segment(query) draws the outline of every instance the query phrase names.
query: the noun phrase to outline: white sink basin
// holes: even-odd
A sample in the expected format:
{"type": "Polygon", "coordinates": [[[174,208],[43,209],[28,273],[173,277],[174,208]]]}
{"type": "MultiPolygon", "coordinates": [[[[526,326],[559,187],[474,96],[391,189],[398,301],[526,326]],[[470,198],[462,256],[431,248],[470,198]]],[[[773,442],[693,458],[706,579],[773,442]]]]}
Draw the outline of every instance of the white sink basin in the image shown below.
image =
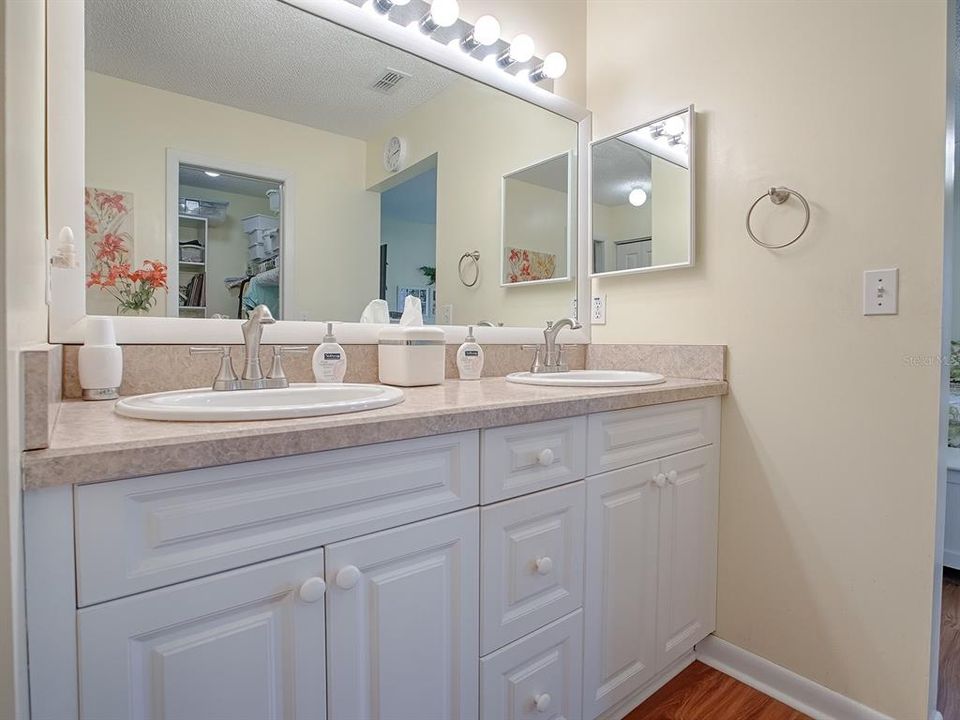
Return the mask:
{"type": "Polygon", "coordinates": [[[370,384],[294,384],[287,388],[241,391],[214,391],[205,388],[149,394],[120,399],[115,406],[116,413],[133,418],[169,421],[236,421],[299,418],[356,412],[386,407],[402,402],[404,398],[402,389],[370,384]]]}
{"type": "Polygon", "coordinates": [[[632,371],[598,370],[574,370],[566,372],[533,374],[529,372],[512,373],[505,378],[509,382],[532,385],[578,387],[602,387],[635,386],[649,385],[662,383],[666,380],[663,375],[648,372],[632,371]]]}

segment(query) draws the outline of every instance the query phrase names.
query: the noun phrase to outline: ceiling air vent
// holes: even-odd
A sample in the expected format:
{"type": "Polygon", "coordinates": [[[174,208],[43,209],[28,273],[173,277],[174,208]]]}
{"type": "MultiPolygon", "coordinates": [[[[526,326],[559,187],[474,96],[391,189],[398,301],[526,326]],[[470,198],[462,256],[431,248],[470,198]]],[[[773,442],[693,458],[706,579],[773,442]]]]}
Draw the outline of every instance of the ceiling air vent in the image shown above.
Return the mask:
{"type": "Polygon", "coordinates": [[[389,94],[393,93],[401,82],[410,77],[410,74],[405,72],[388,67],[372,85],[372,89],[383,94],[389,94]]]}

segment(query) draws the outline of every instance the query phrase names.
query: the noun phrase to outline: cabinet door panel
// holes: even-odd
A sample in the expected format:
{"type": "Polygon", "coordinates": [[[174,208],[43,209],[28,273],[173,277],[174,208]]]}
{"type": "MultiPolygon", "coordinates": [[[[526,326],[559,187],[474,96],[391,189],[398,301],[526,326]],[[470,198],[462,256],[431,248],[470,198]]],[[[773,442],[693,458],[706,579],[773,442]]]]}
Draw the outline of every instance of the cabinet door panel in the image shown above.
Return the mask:
{"type": "Polygon", "coordinates": [[[321,597],[311,603],[300,599],[299,588],[309,577],[323,578],[323,550],[317,550],[78,611],[81,717],[96,720],[127,718],[134,720],[252,720],[325,719],[324,604],[321,597]]]}
{"type": "Polygon", "coordinates": [[[594,718],[620,702],[652,678],[656,671],[656,621],[659,491],[653,481],[659,470],[659,462],[650,462],[587,478],[587,495],[584,618],[584,718],[594,718]]]}
{"type": "Polygon", "coordinates": [[[328,617],[329,711],[331,720],[408,720],[412,718],[463,720],[477,717],[479,669],[479,512],[474,509],[328,546],[328,617]],[[353,584],[346,580],[352,574],[353,584]]]}
{"type": "Polygon", "coordinates": [[[658,666],[662,668],[692,649],[694,645],[715,629],[716,598],[717,506],[718,483],[715,446],[683,453],[663,459],[661,469],[669,479],[661,495],[661,510],[658,633],[658,666]]]}

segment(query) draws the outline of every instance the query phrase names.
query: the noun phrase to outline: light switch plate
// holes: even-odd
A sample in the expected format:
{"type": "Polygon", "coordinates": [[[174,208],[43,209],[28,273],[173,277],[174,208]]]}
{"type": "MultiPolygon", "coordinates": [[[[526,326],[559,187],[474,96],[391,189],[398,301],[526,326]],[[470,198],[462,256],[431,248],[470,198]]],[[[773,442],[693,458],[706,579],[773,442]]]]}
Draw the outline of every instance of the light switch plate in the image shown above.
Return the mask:
{"type": "Polygon", "coordinates": [[[899,277],[899,272],[898,268],[865,271],[863,278],[863,315],[894,315],[898,313],[899,277]]]}

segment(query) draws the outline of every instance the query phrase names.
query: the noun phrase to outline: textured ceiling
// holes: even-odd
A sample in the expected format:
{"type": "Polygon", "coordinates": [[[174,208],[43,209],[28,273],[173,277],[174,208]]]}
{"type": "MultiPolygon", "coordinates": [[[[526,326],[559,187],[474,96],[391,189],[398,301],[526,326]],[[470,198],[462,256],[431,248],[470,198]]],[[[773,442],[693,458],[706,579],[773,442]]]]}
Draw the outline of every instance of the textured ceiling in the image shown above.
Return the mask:
{"type": "Polygon", "coordinates": [[[182,165],[179,174],[180,185],[217,190],[224,192],[255,197],[264,197],[267,190],[277,188],[279,184],[245,176],[222,173],[217,177],[211,177],[205,174],[204,169],[182,165]]]}
{"type": "Polygon", "coordinates": [[[275,0],[86,0],[86,69],[107,75],[353,137],[364,138],[440,92],[461,76],[453,72],[275,0]],[[390,94],[382,94],[370,88],[388,66],[411,75],[390,94]]]}
{"type": "Polygon", "coordinates": [[[651,180],[651,157],[649,153],[617,138],[613,138],[594,145],[592,149],[593,178],[593,199],[595,203],[610,206],[627,204],[627,196],[632,189],[640,187],[652,195],[651,180]]]}
{"type": "Polygon", "coordinates": [[[569,172],[568,165],[569,158],[567,154],[563,154],[534,166],[512,173],[509,177],[535,185],[562,192],[566,192],[568,187],[569,172]]]}

